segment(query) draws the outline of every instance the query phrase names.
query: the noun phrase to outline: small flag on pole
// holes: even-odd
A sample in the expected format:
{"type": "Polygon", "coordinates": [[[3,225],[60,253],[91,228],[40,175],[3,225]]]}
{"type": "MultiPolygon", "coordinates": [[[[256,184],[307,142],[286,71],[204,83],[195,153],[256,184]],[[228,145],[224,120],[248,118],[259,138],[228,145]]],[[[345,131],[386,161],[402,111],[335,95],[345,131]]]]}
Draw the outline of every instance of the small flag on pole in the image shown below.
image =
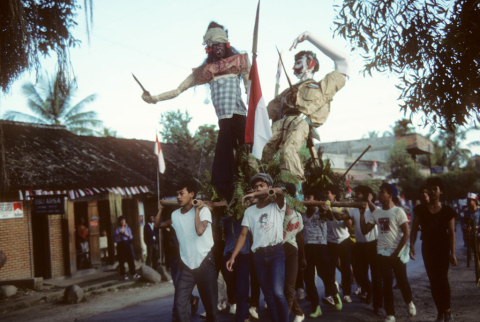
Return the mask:
{"type": "Polygon", "coordinates": [[[372,172],[375,173],[377,172],[377,167],[376,160],[374,160],[373,163],[373,167],[372,172]]]}
{"type": "Polygon", "coordinates": [[[161,147],[161,145],[158,139],[158,135],[156,135],[156,140],[154,153],[158,156],[158,160],[159,172],[163,174],[165,171],[165,163],[162,150],[161,147]]]}

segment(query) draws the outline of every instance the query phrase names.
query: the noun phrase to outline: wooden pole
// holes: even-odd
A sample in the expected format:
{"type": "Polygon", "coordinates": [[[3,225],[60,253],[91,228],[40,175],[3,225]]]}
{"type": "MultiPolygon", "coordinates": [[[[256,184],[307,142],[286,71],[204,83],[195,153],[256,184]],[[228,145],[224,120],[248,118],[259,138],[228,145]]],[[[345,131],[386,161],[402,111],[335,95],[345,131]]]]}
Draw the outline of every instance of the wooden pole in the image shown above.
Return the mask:
{"type": "MultiPolygon", "coordinates": [[[[368,206],[366,202],[331,202],[330,205],[332,207],[339,207],[360,208],[367,208],[368,206]]],[[[326,201],[300,201],[306,206],[317,206],[326,205],[326,201]]],[[[164,206],[170,206],[179,207],[179,204],[175,201],[167,201],[161,200],[160,203],[164,206]]],[[[209,204],[212,208],[218,207],[227,206],[227,201],[222,201],[224,202],[214,202],[209,204]]],[[[208,202],[205,202],[206,206],[208,202]]]]}
{"type": "Polygon", "coordinates": [[[344,178],[351,169],[363,156],[371,147],[371,145],[369,145],[357,159],[352,164],[343,175],[344,178]]]}

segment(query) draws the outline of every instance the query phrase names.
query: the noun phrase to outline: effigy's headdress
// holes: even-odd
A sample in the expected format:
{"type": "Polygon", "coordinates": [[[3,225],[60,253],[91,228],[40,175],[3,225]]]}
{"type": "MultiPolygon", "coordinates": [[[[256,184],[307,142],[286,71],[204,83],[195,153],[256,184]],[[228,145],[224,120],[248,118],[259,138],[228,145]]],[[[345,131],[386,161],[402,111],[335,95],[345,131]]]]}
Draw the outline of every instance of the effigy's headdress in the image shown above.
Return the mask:
{"type": "Polygon", "coordinates": [[[212,28],[208,29],[203,38],[204,40],[203,45],[210,47],[214,44],[223,43],[228,43],[228,36],[226,31],[221,28],[212,28]]]}

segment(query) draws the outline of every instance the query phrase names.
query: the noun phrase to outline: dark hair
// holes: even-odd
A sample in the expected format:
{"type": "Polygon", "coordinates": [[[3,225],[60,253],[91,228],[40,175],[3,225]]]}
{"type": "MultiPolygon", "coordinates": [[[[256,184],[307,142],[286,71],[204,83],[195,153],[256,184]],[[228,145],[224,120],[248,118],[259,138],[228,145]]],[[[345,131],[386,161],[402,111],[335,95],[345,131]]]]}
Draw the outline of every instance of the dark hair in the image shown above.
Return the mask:
{"type": "Polygon", "coordinates": [[[441,179],[442,178],[436,177],[431,177],[426,180],[425,188],[427,188],[433,186],[438,186],[441,191],[443,192],[443,183],[441,179]]]}
{"type": "Polygon", "coordinates": [[[117,218],[118,225],[119,224],[120,224],[122,220],[126,220],[125,216],[121,216],[117,218]]]}
{"type": "Polygon", "coordinates": [[[324,190],[326,193],[326,191],[330,191],[334,196],[335,194],[336,199],[339,199],[341,196],[341,192],[337,185],[330,184],[329,185],[328,184],[324,190]]]}
{"type": "Polygon", "coordinates": [[[385,190],[388,194],[392,196],[392,201],[398,195],[398,191],[394,185],[392,184],[386,183],[382,183],[379,188],[381,190],[385,190]]]}
{"type": "Polygon", "coordinates": [[[370,187],[363,185],[358,185],[358,186],[354,188],[355,193],[357,194],[361,193],[364,199],[368,198],[369,193],[373,193],[372,189],[370,187]]]}
{"type": "MultiPolygon", "coordinates": [[[[222,58],[227,58],[236,55],[240,54],[240,52],[233,47],[227,48],[229,47],[225,46],[225,56],[222,58]]],[[[207,57],[204,62],[203,65],[212,63],[219,60],[219,58],[212,52],[211,52],[207,54],[207,57]]],[[[215,28],[219,28],[225,31],[228,39],[228,29],[224,29],[226,28],[224,26],[219,24],[214,21],[211,21],[207,29],[207,31],[210,29],[215,28]]]]}
{"type": "Polygon", "coordinates": [[[300,52],[296,54],[294,58],[296,62],[298,60],[303,56],[305,55],[309,56],[313,57],[312,58],[315,62],[316,63],[314,69],[313,68],[313,73],[319,71],[319,62],[316,56],[316,54],[311,51],[300,51],[300,52]]]}
{"type": "Polygon", "coordinates": [[[306,189],[304,193],[304,197],[311,195],[314,197],[314,200],[319,201],[322,199],[322,195],[320,191],[316,189],[312,188],[308,189],[306,189]]]}
{"type": "Polygon", "coordinates": [[[377,194],[374,192],[372,192],[372,203],[375,203],[377,199],[377,194]]]}
{"type": "Polygon", "coordinates": [[[289,195],[294,198],[296,197],[296,188],[294,184],[292,183],[285,183],[285,189],[288,194],[289,195]]]}
{"type": "Polygon", "coordinates": [[[392,200],[395,205],[401,204],[400,198],[397,196],[392,199],[392,200]]]}
{"type": "Polygon", "coordinates": [[[176,190],[179,191],[184,189],[185,187],[187,191],[189,193],[193,192],[194,194],[193,198],[195,198],[198,191],[197,187],[197,183],[194,181],[188,180],[190,181],[183,181],[176,185],[176,190]]]}

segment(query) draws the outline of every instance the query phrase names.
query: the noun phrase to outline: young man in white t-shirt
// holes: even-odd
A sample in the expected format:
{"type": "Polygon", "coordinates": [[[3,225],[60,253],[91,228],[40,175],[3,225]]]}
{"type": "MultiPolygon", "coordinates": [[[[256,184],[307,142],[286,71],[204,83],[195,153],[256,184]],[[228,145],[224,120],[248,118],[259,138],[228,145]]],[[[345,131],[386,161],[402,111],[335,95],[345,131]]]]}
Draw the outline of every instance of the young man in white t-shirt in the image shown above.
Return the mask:
{"type": "MultiPolygon", "coordinates": [[[[354,269],[355,277],[361,288],[362,293],[361,297],[369,304],[373,295],[373,309],[375,314],[380,315],[382,314],[380,310],[383,306],[382,289],[381,275],[376,264],[377,246],[378,231],[376,227],[371,230],[367,235],[363,235],[360,226],[360,210],[357,208],[353,208],[346,212],[340,214],[334,213],[336,220],[352,220],[354,227],[356,243],[354,253],[355,265],[354,269]],[[368,272],[370,266],[372,278],[372,282],[370,282],[368,272]]],[[[364,214],[366,222],[370,219],[371,215],[377,208],[372,202],[373,196],[373,190],[367,186],[359,185],[354,189],[355,193],[355,200],[359,202],[368,202],[368,207],[364,214]]]]}
{"type": "MultiPolygon", "coordinates": [[[[218,288],[216,271],[214,258],[211,250],[214,244],[211,223],[212,225],[212,216],[210,211],[207,207],[203,207],[203,202],[200,201],[198,206],[194,207],[192,203],[196,195],[197,191],[196,183],[192,181],[181,182],[177,187],[177,202],[182,207],[172,213],[171,224],[175,230],[179,245],[181,258],[180,271],[175,288],[174,303],[174,308],[178,321],[185,322],[190,321],[189,312],[189,308],[191,293],[196,284],[206,312],[207,321],[218,321],[218,308],[217,310],[218,292],[218,288]]],[[[161,210],[157,216],[156,226],[160,227],[161,210]]]]}
{"type": "MultiPolygon", "coordinates": [[[[342,289],[344,297],[343,298],[346,303],[351,303],[352,301],[350,296],[351,292],[351,245],[350,234],[348,230],[351,226],[351,220],[337,220],[332,214],[342,212],[342,209],[336,208],[331,208],[324,206],[319,207],[321,215],[323,212],[327,220],[327,244],[331,269],[335,272],[339,258],[340,260],[340,268],[342,279],[342,289]]],[[[324,189],[323,194],[324,200],[334,202],[340,197],[340,191],[338,187],[334,185],[329,185],[324,189]]]]}
{"type": "Polygon", "coordinates": [[[365,217],[365,209],[360,209],[360,223],[362,235],[366,235],[378,224],[377,256],[377,260],[381,274],[383,283],[383,293],[385,308],[387,316],[384,322],[390,322],[395,321],[395,316],[393,290],[393,277],[392,270],[394,272],[404,300],[407,305],[410,316],[416,316],[416,309],[412,301],[412,292],[407,277],[406,268],[406,264],[400,259],[399,255],[408,240],[409,236],[408,220],[404,211],[394,205],[393,198],[398,195],[398,191],[393,184],[383,183],[380,187],[378,198],[383,207],[374,210],[367,223],[365,217]]]}
{"type": "Polygon", "coordinates": [[[249,183],[255,192],[245,195],[242,202],[245,206],[245,202],[252,202],[255,198],[259,201],[255,204],[246,209],[242,223],[242,231],[236,242],[235,247],[230,260],[226,263],[227,269],[231,271],[236,257],[242,248],[247,237],[249,230],[252,234],[253,238],[252,248],[254,264],[258,279],[267,304],[271,321],[289,322],[288,305],[284,293],[285,271],[285,256],[284,249],[282,245],[283,237],[283,223],[287,207],[282,189],[280,188],[272,188],[274,182],[269,175],[264,173],[258,173],[250,179],[249,183]],[[269,196],[270,189],[274,191],[274,196],[269,196]]]}

